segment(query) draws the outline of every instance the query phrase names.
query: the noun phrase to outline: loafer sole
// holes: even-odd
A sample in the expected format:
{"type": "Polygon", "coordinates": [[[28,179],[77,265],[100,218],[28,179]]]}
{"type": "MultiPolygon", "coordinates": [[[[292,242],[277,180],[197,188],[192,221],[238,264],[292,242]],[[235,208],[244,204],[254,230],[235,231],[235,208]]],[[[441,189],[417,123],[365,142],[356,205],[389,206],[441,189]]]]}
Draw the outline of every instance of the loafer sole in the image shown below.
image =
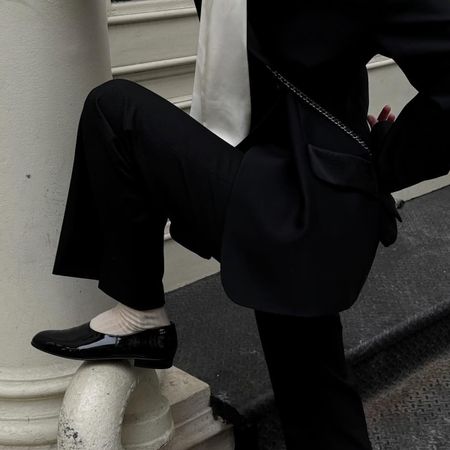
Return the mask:
{"type": "Polygon", "coordinates": [[[69,359],[78,360],[93,361],[122,360],[126,359],[129,360],[134,360],[134,366],[142,368],[164,369],[169,368],[173,366],[173,359],[161,359],[141,358],[137,358],[134,356],[128,356],[124,355],[120,356],[107,356],[103,357],[99,356],[94,358],[78,357],[74,355],[67,354],[63,354],[56,352],[52,352],[48,346],[42,347],[32,341],[31,345],[37,349],[54,356],[63,357],[69,359]]]}

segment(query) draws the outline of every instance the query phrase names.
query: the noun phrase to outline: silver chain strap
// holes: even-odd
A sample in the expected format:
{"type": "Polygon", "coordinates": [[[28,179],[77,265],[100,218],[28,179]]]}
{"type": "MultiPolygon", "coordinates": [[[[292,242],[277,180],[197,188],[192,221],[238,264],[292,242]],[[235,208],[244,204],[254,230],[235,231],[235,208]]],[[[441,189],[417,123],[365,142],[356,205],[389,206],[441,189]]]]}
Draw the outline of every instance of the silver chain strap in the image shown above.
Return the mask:
{"type": "Polygon", "coordinates": [[[359,135],[344,124],[332,114],[313,100],[300,90],[293,84],[277,71],[266,64],[266,66],[275,76],[279,80],[309,105],[315,109],[323,115],[349,135],[355,140],[372,156],[373,156],[372,152],[367,144],[359,135]]]}

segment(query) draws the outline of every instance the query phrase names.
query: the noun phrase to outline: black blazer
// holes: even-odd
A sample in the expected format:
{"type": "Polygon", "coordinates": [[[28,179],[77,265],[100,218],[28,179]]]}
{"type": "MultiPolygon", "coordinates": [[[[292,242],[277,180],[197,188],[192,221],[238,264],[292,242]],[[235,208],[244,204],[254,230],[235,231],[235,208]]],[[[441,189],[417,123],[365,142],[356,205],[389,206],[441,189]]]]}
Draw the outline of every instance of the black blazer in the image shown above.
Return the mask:
{"type": "MultiPolygon", "coordinates": [[[[282,6],[267,0],[247,0],[248,14],[248,54],[252,109],[251,132],[238,147],[245,152],[242,166],[238,173],[228,208],[221,253],[221,278],[225,291],[233,301],[247,307],[294,315],[318,315],[337,312],[349,308],[356,300],[370,270],[381,235],[361,232],[352,243],[339,248],[338,241],[330,252],[345,254],[345,260],[315,261],[311,255],[309,263],[281,246],[270,245],[279,241],[281,232],[286,242],[295,239],[295,219],[290,223],[280,222],[270,201],[299,202],[295,197],[276,199],[277,186],[268,184],[263,175],[265,165],[273,163],[273,148],[281,154],[294,150],[288,138],[298,122],[292,109],[287,106],[296,96],[283,89],[264,65],[268,62],[315,100],[344,122],[369,143],[377,156],[376,163],[382,189],[389,193],[411,186],[421,181],[446,175],[450,168],[450,3],[440,0],[350,0],[343,2],[332,0],[298,0],[284,2],[282,6]],[[403,108],[395,123],[378,123],[371,132],[367,119],[369,98],[367,64],[377,53],[393,58],[419,93],[403,108]]],[[[345,144],[331,128],[332,123],[312,124],[314,138],[321,147],[333,149],[345,144]]],[[[380,215],[380,233],[392,233],[395,240],[397,230],[394,210],[387,217],[386,212],[380,215]]],[[[296,172],[292,169],[278,184],[295,185],[296,172]]],[[[202,0],[194,0],[200,18],[202,0]]]]}

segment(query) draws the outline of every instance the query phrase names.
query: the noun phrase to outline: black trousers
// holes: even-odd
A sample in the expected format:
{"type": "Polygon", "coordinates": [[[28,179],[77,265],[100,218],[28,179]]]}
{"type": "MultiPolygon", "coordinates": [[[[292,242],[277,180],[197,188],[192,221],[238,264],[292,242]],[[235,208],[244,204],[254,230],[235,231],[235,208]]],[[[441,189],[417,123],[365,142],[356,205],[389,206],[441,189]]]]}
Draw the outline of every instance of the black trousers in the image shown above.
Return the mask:
{"type": "MultiPolygon", "coordinates": [[[[98,288],[123,304],[141,310],[163,306],[165,302],[162,280],[164,268],[163,233],[166,222],[170,219],[170,231],[174,240],[204,258],[214,257],[220,263],[220,247],[226,209],[232,185],[243,155],[241,150],[230,145],[164,98],[136,83],[123,79],[114,79],[95,87],[86,97],[79,123],[73,166],[65,212],[52,274],[99,280],[98,288]]],[[[286,316],[255,310],[255,316],[288,449],[323,450],[363,450],[371,448],[361,400],[354,387],[346,366],[342,338],[342,328],[339,314],[312,318],[286,316]]]]}

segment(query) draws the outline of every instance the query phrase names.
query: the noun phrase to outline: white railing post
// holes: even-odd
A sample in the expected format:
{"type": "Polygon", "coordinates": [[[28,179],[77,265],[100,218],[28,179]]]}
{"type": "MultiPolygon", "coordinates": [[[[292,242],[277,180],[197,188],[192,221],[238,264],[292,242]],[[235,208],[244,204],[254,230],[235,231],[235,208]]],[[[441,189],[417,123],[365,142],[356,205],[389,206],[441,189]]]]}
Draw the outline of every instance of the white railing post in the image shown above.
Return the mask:
{"type": "Polygon", "coordinates": [[[174,432],[174,427],[168,399],[161,395],[158,378],[155,370],[147,369],[134,369],[127,361],[109,362],[84,362],[74,376],[65,394],[59,418],[58,431],[58,450],[95,450],[99,449],[118,450],[125,450],[130,447],[134,450],[157,450],[170,440],[174,432]]]}

